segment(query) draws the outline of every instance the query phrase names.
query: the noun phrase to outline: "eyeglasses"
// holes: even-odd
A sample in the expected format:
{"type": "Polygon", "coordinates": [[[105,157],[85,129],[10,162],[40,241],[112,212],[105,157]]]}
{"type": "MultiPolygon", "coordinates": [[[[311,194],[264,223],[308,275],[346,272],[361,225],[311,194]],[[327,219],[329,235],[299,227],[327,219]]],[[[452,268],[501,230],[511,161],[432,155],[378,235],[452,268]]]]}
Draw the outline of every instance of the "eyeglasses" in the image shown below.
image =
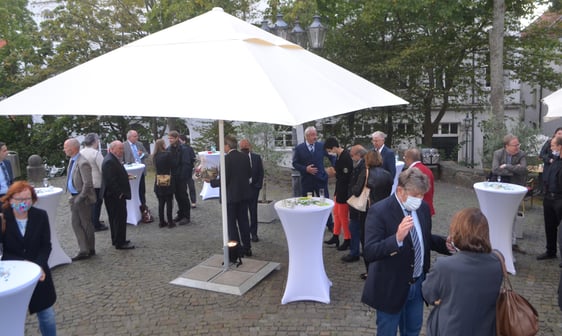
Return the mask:
{"type": "Polygon", "coordinates": [[[25,201],[32,200],[32,198],[31,197],[21,198],[17,198],[16,197],[12,198],[12,199],[19,202],[20,201],[25,201]]]}
{"type": "Polygon", "coordinates": [[[508,146],[516,147],[520,147],[522,145],[519,143],[517,144],[508,144],[508,146]]]}

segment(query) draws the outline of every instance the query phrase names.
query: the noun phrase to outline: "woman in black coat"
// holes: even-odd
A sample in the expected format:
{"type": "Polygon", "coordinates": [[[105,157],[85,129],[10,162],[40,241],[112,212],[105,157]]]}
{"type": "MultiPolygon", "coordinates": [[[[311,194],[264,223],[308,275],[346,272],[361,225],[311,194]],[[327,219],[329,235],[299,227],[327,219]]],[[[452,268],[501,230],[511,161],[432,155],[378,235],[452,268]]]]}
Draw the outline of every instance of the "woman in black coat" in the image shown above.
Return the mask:
{"type": "Polygon", "coordinates": [[[56,293],[48,262],[51,251],[51,236],[48,216],[46,211],[33,207],[37,200],[37,195],[33,187],[25,181],[18,181],[11,185],[8,191],[2,199],[2,210],[5,220],[5,231],[2,235],[3,251],[3,260],[26,260],[35,263],[42,268],[42,273],[32,295],[29,307],[30,314],[37,313],[40,331],[43,336],[50,335],[56,335],[56,323],[53,305],[56,300],[56,293]]]}
{"type": "Polygon", "coordinates": [[[156,175],[166,175],[170,176],[169,185],[159,185],[158,181],[158,177],[155,177],[154,190],[158,200],[159,227],[167,227],[172,228],[176,226],[173,220],[173,206],[174,180],[171,175],[171,170],[175,163],[170,152],[166,151],[166,146],[163,139],[156,140],[153,156],[153,161],[156,171],[156,175]],[[164,219],[164,207],[166,207],[166,213],[167,223],[164,219]]]}

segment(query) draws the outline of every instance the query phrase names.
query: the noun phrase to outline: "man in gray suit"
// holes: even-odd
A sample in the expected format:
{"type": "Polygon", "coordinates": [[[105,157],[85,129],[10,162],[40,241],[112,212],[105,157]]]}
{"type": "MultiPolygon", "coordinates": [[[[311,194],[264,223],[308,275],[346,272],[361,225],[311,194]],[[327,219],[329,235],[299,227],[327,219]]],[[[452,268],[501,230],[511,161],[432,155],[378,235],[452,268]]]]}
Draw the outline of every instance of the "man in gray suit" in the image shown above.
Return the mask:
{"type": "Polygon", "coordinates": [[[67,171],[68,174],[66,188],[71,195],[69,199],[69,203],[71,208],[71,219],[72,227],[77,239],[80,251],[72,260],[76,261],[90,258],[91,256],[95,255],[95,243],[94,228],[91,222],[91,217],[92,205],[97,201],[93,184],[92,169],[87,159],[80,155],[80,144],[77,139],[72,138],[64,141],[64,152],[70,159],[69,165],[67,171]]]}
{"type": "MultiPolygon", "coordinates": [[[[137,140],[139,137],[137,131],[133,130],[129,130],[127,134],[127,141],[123,142],[124,146],[123,159],[125,163],[140,163],[144,164],[145,160],[148,155],[148,153],[141,142],[137,140]]],[[[141,204],[141,212],[145,213],[144,212],[148,210],[146,203],[146,199],[145,192],[146,194],[145,179],[145,172],[144,170],[140,177],[139,184],[139,189],[138,191],[141,204]]]]}
{"type": "Polygon", "coordinates": [[[493,154],[492,170],[492,174],[500,177],[502,182],[506,182],[525,186],[526,182],[527,172],[526,153],[520,150],[520,143],[517,137],[511,134],[508,134],[503,138],[504,148],[496,150],[493,154]]]}

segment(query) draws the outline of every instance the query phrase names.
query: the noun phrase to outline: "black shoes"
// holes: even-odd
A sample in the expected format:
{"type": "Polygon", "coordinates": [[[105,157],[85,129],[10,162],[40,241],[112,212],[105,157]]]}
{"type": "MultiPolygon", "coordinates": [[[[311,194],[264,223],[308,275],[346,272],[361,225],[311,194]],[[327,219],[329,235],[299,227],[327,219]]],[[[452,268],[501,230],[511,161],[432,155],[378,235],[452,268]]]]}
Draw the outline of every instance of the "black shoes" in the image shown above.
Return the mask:
{"type": "Polygon", "coordinates": [[[366,280],[367,278],[367,273],[362,273],[361,272],[360,277],[362,280],[366,280]]]}
{"type": "Polygon", "coordinates": [[[245,256],[250,257],[253,255],[251,248],[247,249],[246,248],[245,255],[245,256]]]}
{"type": "Polygon", "coordinates": [[[133,245],[129,243],[131,242],[126,242],[126,243],[121,245],[117,245],[115,248],[119,250],[126,250],[133,249],[136,247],[133,245]]]}
{"type": "Polygon", "coordinates": [[[543,260],[552,259],[556,259],[556,254],[553,254],[546,252],[536,257],[537,260],[543,260]]]}
{"type": "Polygon", "coordinates": [[[86,253],[80,253],[71,259],[73,260],[71,261],[76,261],[88,259],[90,258],[90,254],[86,253]]]}
{"type": "Polygon", "coordinates": [[[339,251],[344,251],[348,249],[349,249],[350,245],[350,239],[345,239],[343,244],[336,249],[339,251]]]}
{"type": "Polygon", "coordinates": [[[108,230],[108,226],[101,224],[100,226],[95,228],[95,232],[98,232],[108,230]]]}
{"type": "Polygon", "coordinates": [[[325,244],[330,245],[335,244],[337,249],[338,246],[339,248],[339,236],[337,235],[332,235],[332,238],[326,241],[324,241],[325,244]]]}
{"type": "Polygon", "coordinates": [[[344,256],[340,259],[344,262],[354,262],[359,261],[359,256],[354,256],[350,254],[344,256]]]}

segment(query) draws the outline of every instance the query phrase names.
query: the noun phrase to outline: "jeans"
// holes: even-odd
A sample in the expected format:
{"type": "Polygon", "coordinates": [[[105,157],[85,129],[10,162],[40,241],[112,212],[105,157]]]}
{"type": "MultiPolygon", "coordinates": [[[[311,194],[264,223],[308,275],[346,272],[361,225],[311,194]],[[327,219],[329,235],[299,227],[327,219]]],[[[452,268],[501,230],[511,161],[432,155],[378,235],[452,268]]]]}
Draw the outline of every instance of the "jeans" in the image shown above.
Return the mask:
{"type": "Polygon", "coordinates": [[[423,322],[423,311],[424,303],[421,291],[421,285],[425,277],[422,275],[414,284],[410,285],[409,293],[404,306],[400,312],[396,314],[389,314],[379,310],[376,312],[377,316],[376,320],[377,326],[377,336],[396,336],[399,327],[401,336],[419,336],[423,322]]]}
{"type": "Polygon", "coordinates": [[[350,217],[349,224],[349,230],[351,235],[350,248],[350,255],[355,256],[359,256],[360,254],[360,224],[359,219],[351,219],[350,217]]]}
{"type": "Polygon", "coordinates": [[[42,336],[56,336],[56,327],[55,312],[52,306],[41,311],[37,312],[37,316],[39,324],[39,328],[42,336]]]}

